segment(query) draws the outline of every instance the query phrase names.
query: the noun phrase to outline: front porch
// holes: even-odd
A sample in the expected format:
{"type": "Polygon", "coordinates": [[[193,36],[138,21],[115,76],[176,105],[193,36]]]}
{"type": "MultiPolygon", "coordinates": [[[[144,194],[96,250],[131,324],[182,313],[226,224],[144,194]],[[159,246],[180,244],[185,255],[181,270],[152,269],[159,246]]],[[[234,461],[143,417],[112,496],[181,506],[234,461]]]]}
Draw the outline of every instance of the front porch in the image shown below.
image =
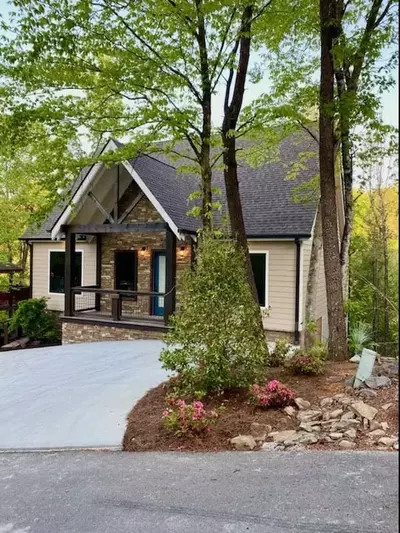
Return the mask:
{"type": "Polygon", "coordinates": [[[62,227],[65,238],[65,301],[64,314],[60,319],[66,324],[89,324],[111,328],[134,329],[146,332],[153,331],[157,334],[167,332],[168,322],[176,307],[176,286],[177,256],[180,270],[190,264],[191,249],[186,242],[177,248],[177,237],[165,222],[153,222],[149,223],[135,222],[127,224],[90,224],[66,225],[62,227]],[[76,242],[78,234],[80,238],[84,235],[96,240],[96,284],[90,285],[75,284],[81,278],[77,275],[76,248],[76,242]]]}

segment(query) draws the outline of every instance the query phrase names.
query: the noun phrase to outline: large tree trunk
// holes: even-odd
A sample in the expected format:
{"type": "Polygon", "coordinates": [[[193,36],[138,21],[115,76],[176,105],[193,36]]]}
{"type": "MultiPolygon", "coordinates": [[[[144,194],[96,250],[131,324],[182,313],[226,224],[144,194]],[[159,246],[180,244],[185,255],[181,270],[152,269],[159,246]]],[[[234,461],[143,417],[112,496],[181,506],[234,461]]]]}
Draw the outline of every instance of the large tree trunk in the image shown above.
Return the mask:
{"type": "Polygon", "coordinates": [[[343,191],[344,213],[344,226],[341,238],[340,255],[340,259],[342,270],[343,290],[344,298],[348,299],[348,270],[351,235],[353,227],[353,166],[350,128],[348,116],[349,111],[346,105],[346,96],[348,92],[346,87],[345,76],[342,68],[336,68],[335,75],[339,99],[340,135],[340,146],[343,175],[343,191]]]}
{"type": "Polygon", "coordinates": [[[231,84],[234,72],[232,68],[228,78],[226,90],[224,110],[224,117],[221,132],[221,136],[224,148],[223,160],[224,164],[224,176],[229,216],[232,234],[244,251],[246,259],[248,281],[256,301],[259,302],[253,274],[247,240],[241,202],[237,169],[235,132],[242,106],[250,54],[251,36],[251,21],[253,13],[253,6],[249,5],[244,10],[242,16],[240,37],[236,44],[240,44],[239,61],[232,98],[229,102],[231,84]]]}
{"type": "Polygon", "coordinates": [[[253,274],[245,228],[239,186],[237,169],[235,138],[224,134],[222,136],[224,147],[224,152],[223,156],[224,166],[224,177],[228,210],[230,219],[231,231],[233,236],[244,251],[246,259],[246,265],[248,281],[250,285],[254,298],[258,303],[258,296],[253,274]]]}
{"type": "Polygon", "coordinates": [[[318,263],[323,243],[322,242],[322,225],[320,205],[319,203],[318,207],[315,222],[309,268],[307,283],[307,289],[305,309],[305,320],[306,324],[305,331],[305,348],[310,348],[313,344],[315,339],[313,333],[307,328],[307,324],[311,321],[315,319],[315,311],[314,306],[316,299],[318,276],[318,263]]]}
{"type": "Polygon", "coordinates": [[[202,224],[204,229],[211,229],[212,225],[212,172],[210,160],[210,146],[211,124],[211,97],[208,103],[203,104],[203,138],[201,147],[200,160],[202,183],[202,224]]]}
{"type": "Polygon", "coordinates": [[[335,146],[334,121],[332,108],[334,103],[334,75],[333,58],[331,53],[337,31],[335,27],[336,5],[332,0],[320,0],[321,61],[320,95],[319,138],[319,152],[321,208],[324,262],[327,298],[329,333],[328,350],[330,359],[347,360],[347,341],[343,297],[338,230],[335,175],[335,146]]]}
{"type": "Polygon", "coordinates": [[[202,110],[203,116],[201,136],[201,145],[199,161],[201,169],[202,185],[202,223],[204,229],[210,229],[212,225],[212,172],[210,159],[211,123],[211,87],[207,46],[206,32],[203,5],[203,0],[196,0],[197,20],[197,30],[194,34],[198,44],[199,51],[202,87],[202,110]]]}

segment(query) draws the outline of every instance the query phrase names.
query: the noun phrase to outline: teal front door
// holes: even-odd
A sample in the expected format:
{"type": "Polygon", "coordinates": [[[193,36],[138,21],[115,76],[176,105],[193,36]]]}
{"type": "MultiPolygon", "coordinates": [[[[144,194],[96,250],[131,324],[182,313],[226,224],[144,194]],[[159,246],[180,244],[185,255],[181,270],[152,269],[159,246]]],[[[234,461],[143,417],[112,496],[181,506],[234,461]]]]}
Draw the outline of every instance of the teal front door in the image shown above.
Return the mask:
{"type": "MultiPolygon", "coordinates": [[[[153,291],[158,292],[165,293],[166,265],[166,259],[165,252],[155,252],[153,256],[153,291]]],[[[164,312],[164,297],[155,296],[153,299],[153,314],[158,316],[162,316],[164,312]]]]}

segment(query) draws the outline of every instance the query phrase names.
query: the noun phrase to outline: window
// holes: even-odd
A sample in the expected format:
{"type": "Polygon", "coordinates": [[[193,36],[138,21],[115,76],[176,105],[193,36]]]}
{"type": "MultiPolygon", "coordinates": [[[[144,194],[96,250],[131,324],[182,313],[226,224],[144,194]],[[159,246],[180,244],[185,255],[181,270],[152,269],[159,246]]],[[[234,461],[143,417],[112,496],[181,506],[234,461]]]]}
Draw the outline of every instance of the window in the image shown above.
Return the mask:
{"type": "Polygon", "coordinates": [[[260,307],[268,307],[267,300],[267,255],[266,251],[261,253],[251,253],[250,256],[257,291],[260,307]]]}
{"type": "MultiPolygon", "coordinates": [[[[61,251],[51,251],[50,254],[49,277],[49,293],[64,293],[65,256],[65,252],[61,251]]],[[[80,251],[75,252],[75,264],[73,282],[73,286],[81,286],[82,282],[82,252],[80,251]]]]}
{"type": "Polygon", "coordinates": [[[121,290],[137,291],[137,258],[136,251],[115,251],[115,289],[121,290]]]}

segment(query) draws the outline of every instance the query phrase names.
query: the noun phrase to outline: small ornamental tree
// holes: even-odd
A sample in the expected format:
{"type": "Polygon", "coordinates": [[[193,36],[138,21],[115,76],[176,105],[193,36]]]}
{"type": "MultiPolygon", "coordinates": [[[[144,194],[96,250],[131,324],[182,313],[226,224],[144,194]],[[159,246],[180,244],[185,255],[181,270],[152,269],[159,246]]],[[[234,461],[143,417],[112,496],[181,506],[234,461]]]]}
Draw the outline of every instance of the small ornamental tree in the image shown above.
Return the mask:
{"type": "Polygon", "coordinates": [[[268,352],[265,337],[259,326],[260,309],[254,300],[246,276],[246,266],[244,253],[235,241],[209,233],[205,233],[200,237],[194,268],[185,272],[182,277],[180,289],[180,308],[172,318],[170,324],[172,328],[165,338],[167,346],[163,351],[160,358],[164,368],[178,374],[177,385],[184,393],[202,395],[209,392],[225,390],[237,387],[247,387],[262,377],[265,371],[268,352]]]}

